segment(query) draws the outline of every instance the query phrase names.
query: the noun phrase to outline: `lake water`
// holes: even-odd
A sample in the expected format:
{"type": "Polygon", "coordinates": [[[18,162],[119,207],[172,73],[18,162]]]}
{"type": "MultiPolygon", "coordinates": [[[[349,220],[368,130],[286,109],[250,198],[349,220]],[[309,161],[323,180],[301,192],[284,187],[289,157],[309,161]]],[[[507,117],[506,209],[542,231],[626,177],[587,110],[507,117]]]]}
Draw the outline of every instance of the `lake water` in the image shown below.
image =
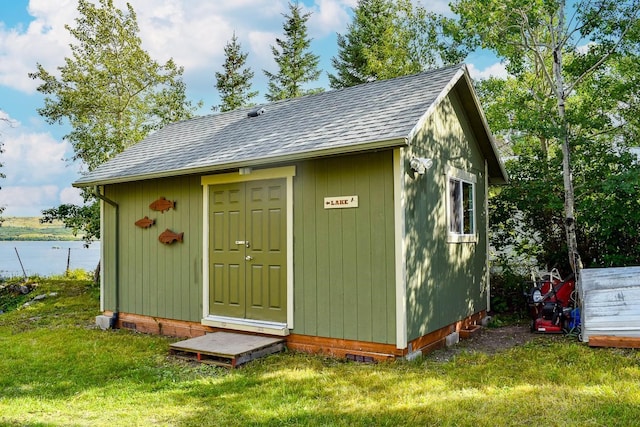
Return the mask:
{"type": "Polygon", "coordinates": [[[90,272],[94,271],[100,259],[100,242],[93,243],[86,249],[82,241],[0,241],[0,277],[10,277],[23,276],[22,268],[16,252],[16,248],[27,276],[37,275],[42,276],[61,275],[65,273],[67,266],[67,260],[69,256],[69,266],[71,270],[78,269],[83,269],[90,272]]]}

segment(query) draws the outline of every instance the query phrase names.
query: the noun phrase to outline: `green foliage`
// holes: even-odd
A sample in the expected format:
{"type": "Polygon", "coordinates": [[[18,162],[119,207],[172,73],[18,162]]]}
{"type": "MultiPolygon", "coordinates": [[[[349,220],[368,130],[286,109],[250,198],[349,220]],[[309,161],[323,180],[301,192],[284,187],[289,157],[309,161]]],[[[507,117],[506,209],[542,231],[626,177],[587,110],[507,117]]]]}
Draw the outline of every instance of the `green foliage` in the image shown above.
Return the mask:
{"type": "Polygon", "coordinates": [[[71,230],[74,236],[81,234],[84,241],[87,244],[100,238],[100,205],[98,201],[90,201],[89,203],[81,206],[70,204],[64,204],[54,208],[43,210],[41,221],[43,223],[51,223],[61,221],[67,228],[71,230]]]}
{"type": "Polygon", "coordinates": [[[509,264],[501,264],[500,273],[493,273],[491,276],[491,310],[493,315],[497,314],[509,316],[514,316],[520,319],[526,318],[528,316],[526,300],[523,293],[527,290],[526,282],[530,282],[531,278],[519,272],[513,270],[509,264]]]}
{"type": "Polygon", "coordinates": [[[337,74],[329,74],[331,88],[339,88],[352,86],[375,80],[391,78],[415,73],[444,64],[460,63],[466,53],[459,49],[459,44],[453,42],[453,38],[446,38],[442,29],[445,25],[450,25],[448,20],[429,13],[421,6],[414,6],[412,2],[407,0],[396,1],[386,0],[360,0],[354,11],[353,22],[349,24],[346,35],[337,34],[338,55],[332,58],[332,64],[337,74]]]}
{"type": "Polygon", "coordinates": [[[229,111],[245,106],[251,105],[250,100],[258,95],[258,91],[251,91],[251,80],[254,76],[253,71],[249,68],[244,68],[248,54],[243,52],[237,37],[234,32],[231,41],[226,44],[224,49],[225,55],[225,62],[223,66],[223,72],[216,72],[216,86],[221,96],[221,104],[213,108],[214,112],[218,110],[222,112],[229,111]]]}
{"type": "MultiPolygon", "coordinates": [[[[618,91],[619,84],[633,76],[608,77],[608,71],[596,74],[585,82],[569,100],[571,113],[568,117],[573,136],[572,153],[573,175],[575,186],[578,247],[586,266],[597,267],[636,265],[640,262],[640,163],[625,147],[638,143],[636,125],[627,124],[618,105],[624,105],[627,99],[633,100],[636,96],[632,91],[618,91]],[[592,102],[604,95],[602,102],[592,102]],[[596,86],[600,96],[594,93],[596,86]]],[[[479,91],[487,101],[486,114],[494,132],[508,140],[512,158],[505,163],[510,177],[510,185],[492,190],[490,212],[492,228],[492,245],[513,259],[535,257],[540,265],[549,268],[557,267],[566,274],[569,268],[565,255],[567,250],[564,223],[561,155],[553,130],[545,116],[553,107],[536,103],[527,90],[514,79],[503,81],[489,80],[481,83],[479,91]]]]}
{"type": "Polygon", "coordinates": [[[638,167],[629,154],[628,147],[638,145],[638,53],[640,3],[633,1],[576,2],[574,12],[561,0],[487,2],[475,0],[457,0],[452,5],[452,10],[460,16],[456,30],[460,40],[471,48],[481,47],[492,50],[504,61],[511,75],[507,80],[490,79],[478,85],[491,130],[504,142],[503,154],[512,158],[506,163],[512,185],[493,191],[491,204],[492,242],[501,252],[514,258],[534,257],[546,268],[557,267],[566,274],[571,267],[565,253],[580,253],[585,266],[606,266],[635,264],[639,262],[637,203],[638,197],[638,167]]]}
{"type": "Polygon", "coordinates": [[[285,21],[283,25],[284,39],[276,38],[277,47],[271,46],[272,53],[278,68],[278,73],[273,73],[263,70],[269,80],[266,98],[271,101],[293,98],[313,93],[322,92],[322,88],[304,90],[303,86],[318,79],[321,73],[318,67],[319,57],[310,51],[311,39],[308,38],[306,24],[311,14],[309,13],[303,14],[301,5],[297,1],[289,4],[290,15],[284,15],[285,21]]]}

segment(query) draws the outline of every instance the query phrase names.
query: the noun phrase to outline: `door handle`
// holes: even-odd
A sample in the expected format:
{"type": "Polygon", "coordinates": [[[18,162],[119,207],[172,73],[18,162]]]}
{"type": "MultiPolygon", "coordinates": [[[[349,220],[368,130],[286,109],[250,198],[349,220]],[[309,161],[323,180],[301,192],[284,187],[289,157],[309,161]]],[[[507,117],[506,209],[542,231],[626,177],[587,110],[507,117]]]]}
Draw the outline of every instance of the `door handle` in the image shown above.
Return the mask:
{"type": "Polygon", "coordinates": [[[250,261],[253,260],[253,257],[249,255],[246,255],[245,258],[246,261],[250,261]]]}

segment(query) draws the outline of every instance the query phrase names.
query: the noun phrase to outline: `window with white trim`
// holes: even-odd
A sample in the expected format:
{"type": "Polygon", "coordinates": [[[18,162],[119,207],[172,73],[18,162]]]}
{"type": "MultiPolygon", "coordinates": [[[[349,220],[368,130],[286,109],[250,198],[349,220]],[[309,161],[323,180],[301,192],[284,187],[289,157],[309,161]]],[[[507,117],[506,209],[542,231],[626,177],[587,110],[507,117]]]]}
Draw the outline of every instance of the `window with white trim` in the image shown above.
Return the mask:
{"type": "Polygon", "coordinates": [[[469,173],[455,168],[450,167],[448,173],[447,185],[448,189],[448,229],[450,240],[457,241],[474,241],[476,236],[476,219],[475,187],[476,179],[475,175],[469,173]]]}

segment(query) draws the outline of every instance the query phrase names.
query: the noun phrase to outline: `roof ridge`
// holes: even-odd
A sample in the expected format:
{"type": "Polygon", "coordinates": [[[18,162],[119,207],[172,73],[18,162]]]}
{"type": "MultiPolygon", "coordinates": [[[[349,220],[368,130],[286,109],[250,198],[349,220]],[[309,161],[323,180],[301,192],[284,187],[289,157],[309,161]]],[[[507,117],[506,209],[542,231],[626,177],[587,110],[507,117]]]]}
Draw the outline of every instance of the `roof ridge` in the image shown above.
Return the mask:
{"type": "Polygon", "coordinates": [[[459,64],[450,65],[439,68],[424,70],[419,72],[385,79],[378,79],[356,85],[307,94],[292,98],[288,98],[269,102],[260,103],[250,106],[240,107],[234,110],[203,115],[197,117],[208,117],[226,115],[232,113],[236,113],[244,111],[249,111],[270,106],[275,106],[292,102],[296,102],[314,97],[321,97],[346,91],[357,90],[367,90],[371,85],[386,84],[390,82],[396,82],[400,80],[404,80],[426,74],[441,73],[453,69],[460,69],[464,68],[464,63],[457,63],[459,64]]]}
{"type": "Polygon", "coordinates": [[[81,186],[98,182],[103,183],[123,182],[128,179],[143,179],[189,173],[211,172],[240,166],[264,164],[275,161],[290,161],[319,156],[342,154],[365,150],[405,146],[416,124],[431,112],[435,103],[459,81],[458,76],[466,73],[464,66],[452,65],[391,79],[378,80],[355,86],[306,95],[301,97],[244,107],[227,112],[210,114],[172,123],[158,130],[78,180],[75,185],[81,186]],[[247,111],[264,108],[266,112],[258,117],[248,118],[247,111]]]}

